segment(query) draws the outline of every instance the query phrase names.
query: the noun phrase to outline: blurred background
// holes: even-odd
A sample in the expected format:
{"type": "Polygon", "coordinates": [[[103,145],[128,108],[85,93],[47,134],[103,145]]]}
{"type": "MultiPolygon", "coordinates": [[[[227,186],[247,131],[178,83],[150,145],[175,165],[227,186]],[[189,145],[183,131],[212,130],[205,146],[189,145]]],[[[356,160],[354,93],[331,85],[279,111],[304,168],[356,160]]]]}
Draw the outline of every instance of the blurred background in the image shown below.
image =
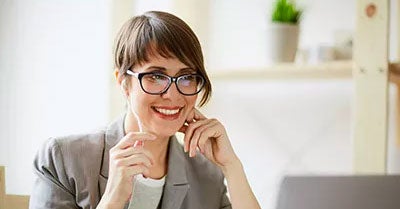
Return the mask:
{"type": "MultiPolygon", "coordinates": [[[[268,51],[268,36],[271,23],[273,0],[128,0],[0,0],[0,165],[6,166],[6,193],[30,195],[33,183],[32,162],[37,150],[48,137],[85,132],[104,126],[124,112],[124,104],[113,75],[112,50],[114,36],[122,23],[132,16],[151,10],[160,10],[174,13],[188,23],[199,37],[205,54],[206,68],[210,74],[214,87],[213,99],[203,110],[208,116],[217,118],[224,123],[235,149],[243,163],[252,187],[263,208],[274,208],[278,186],[282,177],[287,174],[353,174],[352,118],[354,111],[354,84],[351,73],[340,76],[325,76],[321,78],[286,75],[260,79],[248,77],[242,79],[230,76],[236,72],[242,75],[254,69],[270,68],[273,64],[268,51]]],[[[317,65],[338,60],[331,54],[333,50],[351,44],[355,28],[356,12],[356,0],[297,0],[297,5],[304,9],[300,24],[300,33],[297,54],[292,66],[317,65]]],[[[400,144],[396,140],[398,92],[395,84],[389,84],[388,173],[400,173],[400,144]]],[[[399,58],[396,22],[391,22],[389,58],[392,62],[399,58]]],[[[349,56],[341,59],[340,63],[348,64],[349,56]]],[[[397,7],[398,2],[391,0],[392,7],[397,7]]],[[[394,10],[391,15],[398,15],[394,10]]]]}

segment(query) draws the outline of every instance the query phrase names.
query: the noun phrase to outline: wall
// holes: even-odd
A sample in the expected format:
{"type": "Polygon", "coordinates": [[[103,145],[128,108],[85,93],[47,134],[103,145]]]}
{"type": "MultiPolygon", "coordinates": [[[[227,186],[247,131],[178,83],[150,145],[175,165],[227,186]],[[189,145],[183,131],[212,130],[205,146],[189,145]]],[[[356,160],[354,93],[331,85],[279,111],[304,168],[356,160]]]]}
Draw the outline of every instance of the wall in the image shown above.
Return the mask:
{"type": "Polygon", "coordinates": [[[7,193],[16,194],[27,194],[31,192],[33,180],[32,165],[33,157],[40,145],[49,137],[86,131],[106,124],[108,120],[108,76],[112,76],[109,62],[111,54],[109,32],[109,9],[107,0],[74,1],[60,0],[56,1],[50,0],[0,0],[0,7],[0,107],[0,164],[6,166],[6,183],[7,193]]]}

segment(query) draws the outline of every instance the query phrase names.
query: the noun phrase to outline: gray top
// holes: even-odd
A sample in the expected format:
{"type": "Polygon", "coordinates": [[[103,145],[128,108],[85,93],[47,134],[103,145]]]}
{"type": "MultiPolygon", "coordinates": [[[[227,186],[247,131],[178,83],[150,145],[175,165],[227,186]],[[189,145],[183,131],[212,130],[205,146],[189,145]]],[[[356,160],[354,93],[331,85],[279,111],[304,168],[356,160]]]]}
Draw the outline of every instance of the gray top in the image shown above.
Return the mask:
{"type": "Polygon", "coordinates": [[[132,195],[130,200],[128,209],[157,209],[159,205],[162,196],[163,188],[165,181],[165,175],[163,178],[159,179],[144,178],[143,175],[140,174],[135,176],[133,187],[132,195]]]}

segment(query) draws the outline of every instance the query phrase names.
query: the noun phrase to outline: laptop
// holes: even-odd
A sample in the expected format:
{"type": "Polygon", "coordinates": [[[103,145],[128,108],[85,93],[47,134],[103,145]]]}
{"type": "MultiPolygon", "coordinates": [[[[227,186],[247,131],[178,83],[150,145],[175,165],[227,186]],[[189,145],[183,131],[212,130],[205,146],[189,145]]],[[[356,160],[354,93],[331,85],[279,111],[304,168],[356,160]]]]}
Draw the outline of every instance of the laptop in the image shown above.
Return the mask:
{"type": "Polygon", "coordinates": [[[281,183],[277,203],[277,209],[400,209],[400,176],[390,175],[378,175],[374,176],[286,176],[281,183]]]}

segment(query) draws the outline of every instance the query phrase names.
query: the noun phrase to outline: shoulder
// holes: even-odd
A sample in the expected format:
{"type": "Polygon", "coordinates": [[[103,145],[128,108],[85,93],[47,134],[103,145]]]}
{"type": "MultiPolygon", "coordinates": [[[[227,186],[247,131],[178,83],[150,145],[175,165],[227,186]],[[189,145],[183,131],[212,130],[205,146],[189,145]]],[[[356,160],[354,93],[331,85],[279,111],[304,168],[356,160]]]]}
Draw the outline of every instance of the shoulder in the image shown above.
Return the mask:
{"type": "Polygon", "coordinates": [[[96,130],[89,133],[76,134],[50,138],[47,142],[50,147],[58,147],[63,153],[67,154],[69,153],[74,154],[76,153],[82,155],[89,154],[103,149],[104,147],[105,129],[101,128],[103,129],[96,130]]]}
{"type": "Polygon", "coordinates": [[[46,172],[57,173],[61,172],[65,175],[74,175],[74,173],[79,173],[88,168],[100,167],[103,156],[104,145],[105,129],[100,129],[90,133],[70,135],[50,138],[43,143],[36,156],[34,162],[34,166],[37,171],[46,172]]]}
{"type": "MultiPolygon", "coordinates": [[[[100,170],[103,157],[105,129],[101,129],[91,133],[71,135],[51,138],[45,141],[37,153],[34,160],[33,169],[36,177],[35,184],[35,188],[39,191],[30,197],[34,203],[41,205],[52,201],[63,200],[70,198],[71,202],[66,202],[62,204],[76,204],[71,201],[80,193],[85,198],[88,193],[93,193],[93,188],[96,188],[98,181],[98,177],[100,170]]],[[[37,208],[43,208],[41,206],[37,208]]]]}
{"type": "Polygon", "coordinates": [[[84,155],[89,155],[93,153],[93,152],[97,152],[103,149],[104,145],[105,129],[100,129],[90,133],[69,135],[56,137],[52,137],[46,140],[39,151],[44,153],[48,152],[50,154],[57,155],[61,155],[64,157],[71,157],[76,154],[81,156],[84,155]]]}

